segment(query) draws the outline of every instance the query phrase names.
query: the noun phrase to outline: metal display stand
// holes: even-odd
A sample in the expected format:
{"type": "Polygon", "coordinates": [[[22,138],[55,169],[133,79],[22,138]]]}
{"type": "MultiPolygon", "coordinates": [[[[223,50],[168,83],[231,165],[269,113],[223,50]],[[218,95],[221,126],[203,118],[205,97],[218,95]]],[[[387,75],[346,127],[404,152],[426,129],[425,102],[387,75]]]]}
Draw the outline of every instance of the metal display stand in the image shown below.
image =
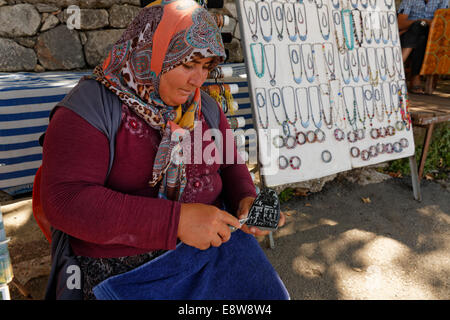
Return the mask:
{"type": "MultiPolygon", "coordinates": [[[[421,202],[419,178],[415,158],[415,150],[399,37],[394,1],[331,0],[236,0],[236,4],[247,73],[250,100],[255,127],[258,132],[258,159],[262,187],[269,187],[315,179],[344,171],[402,158],[409,158],[414,198],[421,202]]],[[[270,236],[271,248],[275,244],[270,236]]]]}

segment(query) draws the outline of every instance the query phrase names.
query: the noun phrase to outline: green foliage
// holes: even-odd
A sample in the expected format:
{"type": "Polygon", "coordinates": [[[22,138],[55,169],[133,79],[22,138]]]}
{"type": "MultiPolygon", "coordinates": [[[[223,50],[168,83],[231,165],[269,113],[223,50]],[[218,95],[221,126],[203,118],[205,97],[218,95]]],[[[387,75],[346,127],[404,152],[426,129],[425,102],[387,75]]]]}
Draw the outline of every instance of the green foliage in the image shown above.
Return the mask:
{"type": "Polygon", "coordinates": [[[287,188],[282,191],[281,191],[279,195],[278,195],[280,203],[283,203],[289,201],[294,195],[294,189],[292,188],[287,188]]]}
{"type": "MultiPolygon", "coordinates": [[[[434,129],[425,164],[424,169],[424,175],[431,174],[434,178],[445,179],[449,178],[450,162],[450,124],[443,124],[445,125],[438,126],[434,129]]],[[[391,161],[385,171],[390,172],[399,172],[404,175],[409,175],[410,171],[409,162],[407,158],[391,161]]],[[[423,148],[423,142],[416,145],[416,155],[417,161],[419,161],[423,148]]]]}

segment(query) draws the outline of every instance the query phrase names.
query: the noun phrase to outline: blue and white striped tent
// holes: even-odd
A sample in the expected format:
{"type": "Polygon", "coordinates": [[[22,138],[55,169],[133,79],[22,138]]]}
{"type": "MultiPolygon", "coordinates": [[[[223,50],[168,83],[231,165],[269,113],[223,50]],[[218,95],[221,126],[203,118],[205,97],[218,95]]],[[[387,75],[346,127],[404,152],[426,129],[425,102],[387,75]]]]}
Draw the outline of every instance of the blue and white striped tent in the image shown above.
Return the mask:
{"type": "MultiPolygon", "coordinates": [[[[12,195],[29,192],[32,188],[34,176],[42,161],[42,149],[38,142],[38,138],[44,133],[48,125],[48,118],[51,110],[78,82],[81,77],[90,73],[74,72],[47,72],[45,73],[0,73],[0,190],[12,195]]],[[[247,78],[233,75],[233,78],[224,79],[223,83],[237,83],[239,87],[239,93],[234,95],[235,100],[239,105],[239,110],[232,116],[239,117],[245,117],[246,121],[245,129],[253,127],[252,116],[248,94],[247,78]]],[[[228,64],[234,69],[245,69],[242,64],[228,64]]]]}

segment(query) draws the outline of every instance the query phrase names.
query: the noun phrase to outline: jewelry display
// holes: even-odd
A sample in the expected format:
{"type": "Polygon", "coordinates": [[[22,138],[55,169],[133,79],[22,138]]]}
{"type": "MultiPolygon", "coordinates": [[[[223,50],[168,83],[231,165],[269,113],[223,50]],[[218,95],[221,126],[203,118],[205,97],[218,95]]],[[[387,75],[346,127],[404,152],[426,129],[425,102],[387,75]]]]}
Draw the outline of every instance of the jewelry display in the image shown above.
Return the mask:
{"type": "MultiPolygon", "coordinates": [[[[278,131],[278,135],[272,137],[271,145],[279,152],[278,165],[283,171],[280,177],[265,177],[275,185],[298,179],[311,179],[320,174],[333,174],[340,170],[396,159],[410,155],[413,142],[411,138],[411,118],[400,45],[397,19],[393,0],[244,0],[236,2],[242,15],[240,24],[246,51],[249,85],[254,112],[254,123],[268,134],[270,128],[278,131]],[[289,169],[296,170],[307,164],[308,170],[299,170],[297,175],[292,175],[289,169]]],[[[267,156],[259,152],[260,157],[267,156]]]]}

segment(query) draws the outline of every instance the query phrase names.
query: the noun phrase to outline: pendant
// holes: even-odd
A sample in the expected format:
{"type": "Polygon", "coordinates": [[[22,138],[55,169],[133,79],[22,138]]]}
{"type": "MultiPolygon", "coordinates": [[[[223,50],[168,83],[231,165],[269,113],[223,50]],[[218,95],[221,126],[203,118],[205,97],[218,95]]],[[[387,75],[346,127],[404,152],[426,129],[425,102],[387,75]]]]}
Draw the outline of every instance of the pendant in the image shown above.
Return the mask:
{"type": "Polygon", "coordinates": [[[273,78],[270,82],[271,85],[274,86],[276,85],[276,82],[273,78]]]}
{"type": "Polygon", "coordinates": [[[252,37],[253,42],[254,41],[257,41],[258,39],[258,37],[255,33],[252,37]]]}

